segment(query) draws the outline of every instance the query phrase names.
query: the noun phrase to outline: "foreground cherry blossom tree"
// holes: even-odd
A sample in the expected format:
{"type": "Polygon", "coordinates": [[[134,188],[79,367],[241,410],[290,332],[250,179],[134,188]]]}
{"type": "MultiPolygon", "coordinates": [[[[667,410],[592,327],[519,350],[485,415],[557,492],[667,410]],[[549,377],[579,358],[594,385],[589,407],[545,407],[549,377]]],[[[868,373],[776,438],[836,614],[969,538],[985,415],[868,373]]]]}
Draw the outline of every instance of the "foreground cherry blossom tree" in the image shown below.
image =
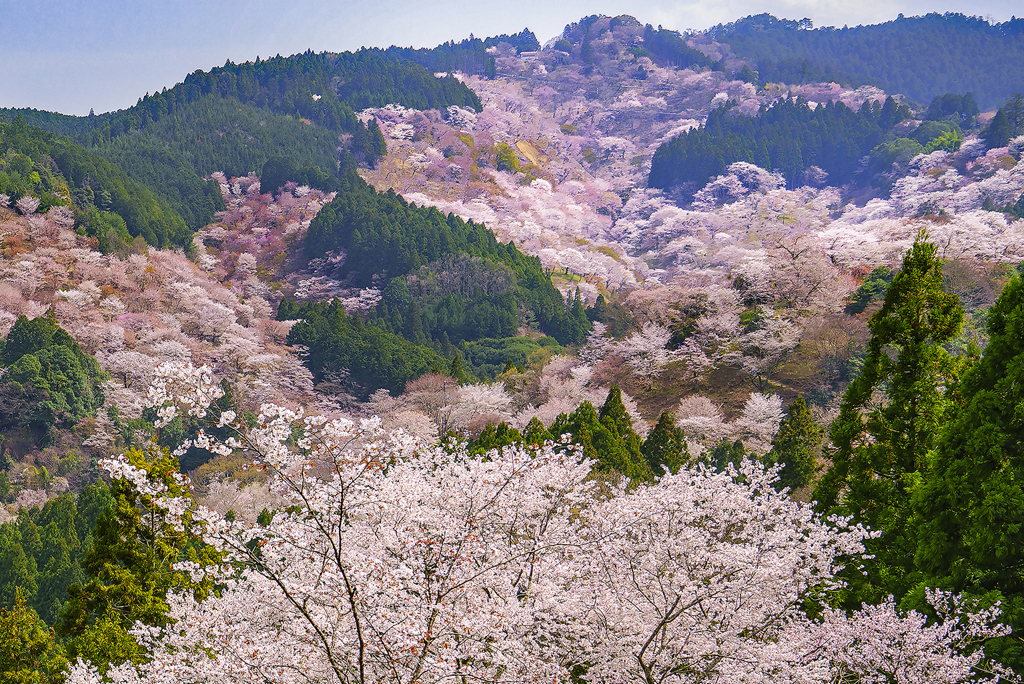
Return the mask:
{"type": "MultiPolygon", "coordinates": [[[[827,521],[772,487],[775,473],[750,462],[739,473],[690,468],[635,489],[605,484],[600,496],[579,453],[550,443],[532,450],[514,447],[473,457],[463,449],[433,447],[401,434],[379,435],[379,420],[325,420],[265,404],[254,425],[245,425],[230,411],[207,417],[205,408],[220,390],[208,369],[159,367],[149,397],[164,425],[182,412],[234,429],[237,436],[218,443],[202,433],[185,444],[225,453],[242,449],[272,475],[271,486],[289,505],[253,523],[230,519],[160,489],[122,457],[103,463],[112,476],[128,479],[158,501],[172,526],[190,518],[193,531],[222,553],[223,566],[181,565],[196,578],[211,577],[223,588],[201,603],[190,593],[168,595],[171,624],[161,628],[137,626],[133,634],[151,655],[147,663],[110,668],[106,681],[177,683],[319,682],[416,684],[442,682],[569,682],[574,669],[595,684],[685,682],[928,682],[997,681],[977,643],[1005,631],[993,625],[998,608],[965,616],[954,598],[932,595],[945,620],[931,625],[918,613],[903,614],[890,602],[850,615],[825,608],[812,620],[801,607],[838,586],[834,575],[848,556],[856,559],[870,533],[839,518],[827,521]]],[[[69,684],[103,682],[93,666],[80,661],[69,672],[69,684]]]]}

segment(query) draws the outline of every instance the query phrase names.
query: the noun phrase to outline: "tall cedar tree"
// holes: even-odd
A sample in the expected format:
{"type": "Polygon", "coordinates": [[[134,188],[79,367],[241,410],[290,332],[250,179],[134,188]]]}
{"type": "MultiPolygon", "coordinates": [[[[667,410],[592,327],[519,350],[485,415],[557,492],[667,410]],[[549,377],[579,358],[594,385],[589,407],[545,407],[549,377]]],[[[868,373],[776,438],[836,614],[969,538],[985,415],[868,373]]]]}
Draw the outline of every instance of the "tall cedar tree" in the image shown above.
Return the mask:
{"type": "MultiPolygon", "coordinates": [[[[597,470],[620,472],[632,481],[652,481],[653,475],[641,453],[641,440],[634,430],[621,398],[621,392],[618,387],[613,386],[599,412],[588,402],[584,402],[571,414],[560,414],[547,431],[548,435],[559,436],[570,433],[573,443],[581,446],[585,457],[597,461],[597,470]]],[[[530,441],[536,438],[536,428],[531,429],[532,422],[527,427],[526,439],[530,441]]]]}
{"type": "Polygon", "coordinates": [[[656,426],[651,430],[643,444],[641,451],[649,467],[654,474],[659,477],[669,472],[675,473],[683,465],[689,461],[689,455],[688,448],[683,431],[675,426],[675,414],[665,412],[660,415],[656,426]]]}
{"type": "MultiPolygon", "coordinates": [[[[993,601],[1001,599],[1004,619],[1019,634],[1024,628],[1024,487],[1024,292],[1024,281],[1018,275],[1005,288],[988,315],[989,342],[980,360],[964,375],[948,425],[941,435],[926,479],[914,497],[914,508],[920,521],[916,561],[928,586],[938,586],[993,601]]],[[[995,658],[1019,672],[1024,671],[1024,643],[1015,635],[985,647],[995,658]]]]}
{"type": "Polygon", "coordinates": [[[959,334],[964,314],[957,296],[942,292],[942,271],[936,248],[922,231],[904,258],[901,271],[893,278],[881,309],[872,316],[868,324],[871,335],[862,373],[846,390],[838,418],[830,425],[832,465],[812,493],[819,511],[852,515],[853,521],[884,532],[882,537],[866,542],[868,553],[875,555],[860,569],[849,567],[845,572],[849,587],[848,605],[855,606],[863,601],[875,603],[890,593],[901,599],[913,584],[915,542],[911,525],[910,493],[926,463],[926,455],[933,448],[946,411],[945,388],[958,370],[958,362],[941,346],[959,334]],[[880,406],[872,398],[880,390],[887,394],[880,406]]]}
{"type": "Polygon", "coordinates": [[[824,430],[815,423],[803,397],[799,395],[789,407],[772,442],[772,448],[768,455],[769,463],[782,464],[779,474],[778,486],[798,489],[809,484],[815,471],[815,460],[822,444],[824,430]]]}

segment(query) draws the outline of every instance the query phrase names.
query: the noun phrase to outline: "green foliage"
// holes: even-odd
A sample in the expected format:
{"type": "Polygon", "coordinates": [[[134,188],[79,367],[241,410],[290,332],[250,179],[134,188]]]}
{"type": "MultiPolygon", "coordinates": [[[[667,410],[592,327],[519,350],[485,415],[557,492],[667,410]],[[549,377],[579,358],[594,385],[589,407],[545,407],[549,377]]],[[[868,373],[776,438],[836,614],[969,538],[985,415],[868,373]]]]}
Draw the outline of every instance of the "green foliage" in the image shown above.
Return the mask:
{"type": "Polygon", "coordinates": [[[909,111],[890,97],[882,106],[875,103],[855,111],[841,103],[830,103],[811,109],[801,97],[776,101],[770,108],[762,107],[756,116],[733,115],[730,106],[719,107],[711,112],[703,126],[689,131],[660,146],[653,157],[649,185],[664,189],[680,186],[693,192],[716,176],[723,174],[730,163],[744,161],[782,173],[790,185],[800,185],[806,168],[815,165],[828,172],[830,184],[850,183],[860,170],[860,159],[879,145],[885,135],[895,124],[909,116],[909,111]]]}
{"type": "Polygon", "coordinates": [[[992,109],[1013,93],[1024,90],[1024,20],[1017,18],[1001,23],[990,23],[980,16],[932,13],[925,16],[900,18],[882,24],[841,28],[825,27],[812,30],[808,23],[776,18],[767,14],[747,17],[731,24],[714,27],[708,32],[714,39],[728,44],[738,58],[749,61],[762,73],[762,79],[792,83],[796,79],[767,77],[769,64],[807,62],[817,80],[835,80],[857,86],[871,83],[890,93],[901,93],[918,102],[931,102],[938,94],[972,92],[981,108],[992,109]]]}
{"type": "Polygon", "coordinates": [[[51,630],[27,604],[24,596],[19,589],[12,607],[0,607],[0,682],[7,684],[62,684],[67,661],[64,649],[57,643],[51,630]]]}
{"type": "Polygon", "coordinates": [[[956,377],[960,365],[941,346],[958,335],[965,314],[956,296],[942,292],[942,270],[935,245],[927,242],[924,233],[919,235],[888,289],[882,308],[872,316],[868,324],[871,335],[862,373],[845,392],[839,415],[830,428],[832,465],[812,493],[819,511],[853,516],[853,521],[884,532],[884,538],[866,541],[867,551],[875,557],[865,561],[866,572],[851,568],[844,570],[851,589],[851,603],[874,601],[890,593],[900,599],[914,583],[914,544],[910,495],[926,465],[928,452],[934,447],[940,426],[948,418],[944,390],[956,377]],[[875,402],[874,394],[885,392],[885,402],[875,402]]]}
{"type": "Polygon", "coordinates": [[[10,367],[0,380],[0,425],[6,430],[26,429],[37,432],[44,432],[52,427],[69,428],[83,418],[93,414],[103,403],[101,385],[107,378],[94,358],[84,353],[77,343],[49,317],[40,317],[30,320],[23,315],[15,323],[4,342],[0,365],[10,367]]]}
{"type": "Polygon", "coordinates": [[[666,412],[660,415],[657,424],[648,435],[641,448],[641,452],[654,475],[659,477],[668,472],[676,473],[681,466],[688,463],[690,458],[687,445],[683,431],[675,426],[675,418],[674,414],[666,412]]]}
{"type": "Polygon", "coordinates": [[[184,246],[191,243],[191,235],[185,222],[166,199],[158,197],[153,191],[126,175],[124,171],[100,156],[62,137],[27,124],[20,115],[10,123],[0,123],[0,154],[11,157],[12,162],[5,165],[7,170],[0,170],[0,192],[16,197],[26,194],[38,195],[42,190],[56,191],[68,195],[54,204],[73,204],[79,214],[101,202],[101,210],[113,212],[122,218],[131,236],[142,236],[148,244],[161,247],[173,244],[184,246]],[[20,179],[24,177],[16,169],[24,166],[27,158],[34,169],[40,170],[40,183],[26,187],[20,179]]]}
{"type": "Polygon", "coordinates": [[[786,487],[794,490],[805,486],[811,482],[816,468],[816,458],[820,450],[824,436],[824,430],[814,421],[803,397],[799,395],[789,407],[772,442],[771,451],[767,454],[766,461],[771,465],[782,464],[779,474],[778,483],[780,487],[786,487]]]}
{"type": "Polygon", "coordinates": [[[472,374],[482,379],[493,379],[512,366],[521,369],[526,368],[533,356],[544,349],[553,354],[558,353],[562,350],[554,338],[546,336],[536,339],[526,337],[486,338],[460,344],[460,350],[465,364],[472,374]]]}
{"type": "MultiPolygon", "coordinates": [[[[383,51],[384,55],[392,59],[406,59],[426,67],[429,72],[434,73],[444,72],[451,73],[458,71],[468,74],[484,74],[493,79],[494,58],[487,54],[487,49],[504,42],[515,48],[517,52],[540,50],[541,46],[535,35],[527,28],[519,33],[510,35],[504,34],[484,39],[472,38],[465,39],[457,43],[450,41],[429,49],[404,48],[392,46],[383,51]]],[[[479,102],[471,102],[472,106],[480,111],[479,102]]]]}
{"type": "MultiPolygon", "coordinates": [[[[227,63],[222,67],[192,73],[172,89],[148,95],[131,108],[93,117],[64,117],[31,110],[19,111],[44,126],[74,136],[91,146],[134,132],[144,130],[156,122],[190,117],[189,110],[194,103],[210,95],[284,116],[300,117],[337,134],[355,134],[364,128],[353,111],[395,103],[418,109],[444,108],[451,105],[468,106],[480,111],[479,100],[471,90],[454,78],[439,79],[421,66],[395,55],[388,56],[381,50],[365,49],[354,53],[306,53],[239,64],[227,63]]],[[[352,149],[357,156],[364,155],[370,164],[374,162],[373,150],[352,149]]]]}
{"type": "Polygon", "coordinates": [[[924,146],[914,139],[905,137],[895,137],[881,143],[871,150],[868,162],[868,173],[870,174],[872,183],[877,187],[883,187],[889,184],[889,177],[885,174],[891,174],[894,166],[905,169],[908,162],[918,155],[924,152],[924,146]]]}
{"type": "Polygon", "coordinates": [[[972,92],[968,92],[963,95],[948,93],[934,98],[927,109],[925,119],[929,121],[949,121],[966,128],[972,128],[980,112],[972,92]]]}
{"type": "Polygon", "coordinates": [[[303,318],[290,330],[288,344],[300,344],[308,349],[305,362],[317,381],[321,382],[329,377],[346,378],[356,385],[350,389],[355,394],[366,396],[378,389],[384,388],[396,395],[403,390],[406,382],[426,373],[432,368],[447,364],[431,347],[415,344],[374,324],[365,324],[357,317],[346,315],[339,300],[328,303],[310,303],[298,305],[283,303],[278,314],[280,319],[303,318]]]}
{"type": "Polygon", "coordinates": [[[987,150],[1008,145],[1012,131],[1012,126],[1008,117],[1003,108],[1000,108],[990,122],[982,134],[982,138],[985,142],[987,150]]]}
{"type": "MultiPolygon", "coordinates": [[[[978,362],[965,374],[954,395],[955,408],[948,412],[948,422],[939,439],[922,486],[916,491],[912,505],[920,522],[917,536],[916,563],[924,575],[923,585],[940,587],[992,601],[1002,600],[1004,620],[1017,632],[1024,628],[1024,577],[1019,570],[1024,562],[1024,435],[1024,282],[1018,274],[1005,288],[988,315],[989,342],[978,362]]],[[[1024,650],[1019,639],[1010,636],[986,647],[986,652],[1017,671],[1024,667],[1024,650]]]]}
{"type": "Polygon", "coordinates": [[[661,66],[673,66],[678,68],[697,67],[712,67],[712,60],[699,51],[690,47],[679,32],[661,28],[655,29],[648,23],[644,28],[643,45],[644,49],[653,56],[654,61],[661,66]]]}
{"type": "Polygon", "coordinates": [[[849,314],[858,314],[863,312],[872,302],[883,299],[894,276],[893,272],[885,266],[880,266],[872,270],[858,288],[850,297],[850,302],[844,310],[849,314]]]}
{"type": "Polygon", "coordinates": [[[486,453],[488,451],[524,442],[524,436],[517,430],[503,422],[496,426],[490,423],[484,428],[478,438],[472,441],[469,446],[470,452],[474,454],[486,453]]]}
{"type": "MultiPolygon", "coordinates": [[[[618,387],[613,386],[599,414],[589,402],[584,402],[571,414],[560,414],[546,432],[551,436],[571,435],[573,444],[579,444],[583,449],[583,457],[595,460],[597,469],[622,474],[632,481],[651,481],[654,475],[641,451],[642,441],[632,428],[631,420],[626,412],[621,400],[621,393],[618,387]]],[[[530,442],[545,435],[531,424],[527,426],[526,439],[530,442]]]]}
{"type": "Polygon", "coordinates": [[[738,439],[731,443],[725,439],[711,450],[702,454],[701,459],[707,466],[718,472],[726,472],[730,466],[738,469],[748,457],[747,451],[742,441],[738,439]]]}
{"type": "Polygon", "coordinates": [[[0,606],[14,607],[16,594],[20,591],[29,605],[49,624],[54,623],[67,602],[69,586],[84,582],[85,574],[80,563],[92,543],[91,534],[96,519],[113,501],[106,486],[102,482],[86,487],[77,499],[68,493],[50,500],[41,509],[21,510],[17,522],[0,526],[0,606]]]}
{"type": "Polygon", "coordinates": [[[507,143],[499,143],[495,145],[496,161],[496,166],[498,171],[504,171],[512,173],[519,173],[521,169],[519,163],[518,158],[513,149],[507,143]]]}
{"type": "Polygon", "coordinates": [[[940,150],[950,152],[956,152],[960,147],[963,141],[962,135],[955,130],[945,132],[939,136],[929,141],[924,148],[923,153],[928,154],[940,150]]]}
{"type": "MultiPolygon", "coordinates": [[[[409,204],[392,191],[378,193],[353,172],[343,176],[338,196],[318,213],[307,233],[305,249],[309,258],[321,257],[327,252],[342,249],[347,253],[339,275],[362,287],[371,284],[378,276],[389,280],[417,272],[425,300],[419,303],[422,332],[426,338],[440,338],[444,332],[455,339],[512,336],[519,322],[518,310],[532,311],[543,330],[563,344],[583,342],[590,326],[579,300],[566,304],[543,270],[538,259],[524,255],[511,242],[502,245],[486,227],[437,210],[409,204]],[[454,290],[446,284],[431,284],[431,277],[453,270],[487,274],[494,287],[477,287],[471,282],[455,283],[454,290]],[[455,254],[475,257],[487,263],[473,265],[465,259],[442,260],[455,254]]],[[[396,319],[387,302],[377,313],[397,335],[404,332],[405,321],[396,319]]]]}
{"type": "MultiPolygon", "coordinates": [[[[92,546],[85,555],[82,566],[88,574],[88,581],[68,587],[68,602],[57,625],[57,632],[68,640],[69,653],[72,657],[88,654],[100,668],[112,663],[138,659],[141,655],[126,631],[138,621],[151,625],[168,624],[166,596],[169,590],[192,589],[200,598],[210,590],[209,585],[193,583],[187,573],[174,569],[174,563],[186,560],[205,563],[215,560],[210,548],[194,546],[188,531],[174,529],[149,495],[140,494],[134,485],[123,479],[114,479],[111,491],[112,505],[97,516],[92,546]]],[[[179,462],[164,449],[154,446],[147,453],[133,448],[124,454],[131,464],[146,471],[150,479],[163,485],[175,496],[188,496],[177,478],[179,462]]]]}

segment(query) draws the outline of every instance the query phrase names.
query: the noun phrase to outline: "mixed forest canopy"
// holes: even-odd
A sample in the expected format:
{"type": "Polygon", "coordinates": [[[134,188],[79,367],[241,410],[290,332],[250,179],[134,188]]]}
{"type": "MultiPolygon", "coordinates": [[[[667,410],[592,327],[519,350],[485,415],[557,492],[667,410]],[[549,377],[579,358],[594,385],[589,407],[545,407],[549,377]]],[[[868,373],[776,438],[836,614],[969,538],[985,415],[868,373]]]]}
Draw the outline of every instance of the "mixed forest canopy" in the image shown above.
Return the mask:
{"type": "Polygon", "coordinates": [[[738,58],[751,61],[761,73],[761,81],[786,79],[786,83],[835,79],[855,85],[873,84],[890,93],[901,93],[922,105],[947,92],[972,92],[983,110],[995,108],[1014,93],[1024,91],[1024,19],[1015,18],[1002,23],[990,23],[982,17],[951,13],[930,13],[925,16],[904,18],[902,14],[895,20],[870,26],[813,28],[810,20],[793,21],[762,14],[708,29],[707,34],[718,41],[727,43],[738,58]],[[788,80],[798,75],[807,80],[788,80]]]}
{"type": "MultiPolygon", "coordinates": [[[[1024,520],[1024,95],[1008,95],[993,116],[974,83],[915,102],[870,86],[860,62],[830,63],[782,51],[755,62],[727,44],[730,35],[816,35],[810,24],[755,17],[704,34],[678,33],[628,17],[591,15],[569,25],[544,48],[531,31],[436,46],[299,55],[199,71],[127,110],[83,118],[7,109],[0,124],[0,682],[43,684],[159,684],[443,682],[588,684],[733,682],[1008,684],[1024,673],[1022,556],[1024,520]]],[[[955,14],[902,21],[976,25],[955,14]]]]}
{"type": "MultiPolygon", "coordinates": [[[[278,309],[278,320],[307,319],[292,329],[289,341],[310,348],[307,364],[318,380],[330,372],[348,371],[356,382],[370,392],[381,387],[397,392],[408,381],[440,365],[447,367],[458,344],[469,355],[469,342],[507,347],[499,341],[519,336],[519,327],[535,327],[561,344],[584,343],[591,326],[579,296],[566,302],[536,258],[523,254],[513,243],[503,244],[485,226],[430,208],[410,204],[392,191],[379,193],[353,172],[344,176],[336,199],[325,205],[310,224],[304,245],[307,259],[325,259],[338,252],[346,255],[332,275],[360,287],[385,282],[381,299],[364,325],[355,317],[348,317],[338,304],[293,304],[285,300],[278,309]]],[[[472,364],[468,372],[494,377],[494,354],[482,354],[480,365],[472,364]]],[[[500,364],[506,364],[513,356],[510,350],[500,364]]]]}
{"type": "MultiPolygon", "coordinates": [[[[74,210],[74,222],[85,232],[104,241],[111,230],[122,238],[140,237],[153,246],[188,245],[191,239],[189,227],[172,203],[100,155],[77,144],[66,138],[27,124],[23,117],[17,116],[9,123],[0,123],[0,192],[15,201],[24,197],[39,199],[35,209],[43,213],[53,206],[64,206],[74,210]]],[[[218,189],[192,172],[182,172],[181,181],[187,184],[193,201],[203,207],[194,206],[201,214],[209,217],[224,205],[218,189]]]]}
{"type": "Polygon", "coordinates": [[[503,34],[483,39],[471,37],[458,42],[449,41],[434,48],[417,48],[392,46],[384,50],[373,50],[393,59],[406,59],[421,65],[433,73],[441,72],[452,73],[456,71],[478,75],[484,74],[493,75],[494,65],[494,57],[488,53],[488,49],[504,43],[514,48],[518,53],[538,50],[541,46],[534,33],[525,27],[520,33],[511,35],[503,34]]]}

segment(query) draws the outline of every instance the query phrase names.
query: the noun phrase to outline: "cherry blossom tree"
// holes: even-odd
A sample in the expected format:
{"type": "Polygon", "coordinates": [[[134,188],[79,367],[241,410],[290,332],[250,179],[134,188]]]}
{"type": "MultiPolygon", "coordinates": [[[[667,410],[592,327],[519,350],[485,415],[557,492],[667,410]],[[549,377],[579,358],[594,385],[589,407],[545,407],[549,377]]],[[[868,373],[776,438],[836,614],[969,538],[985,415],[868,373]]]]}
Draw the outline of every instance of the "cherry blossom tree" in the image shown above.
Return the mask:
{"type": "Polygon", "coordinates": [[[657,377],[672,358],[667,346],[672,334],[668,328],[654,323],[645,323],[641,328],[622,341],[615,345],[615,350],[633,370],[634,374],[644,380],[648,389],[652,388],[657,377]]]}
{"type": "Polygon", "coordinates": [[[806,601],[838,587],[835,573],[873,534],[838,517],[828,521],[773,487],[774,474],[753,462],[723,473],[692,466],[633,488],[606,485],[599,497],[587,462],[573,449],[512,447],[473,457],[463,449],[431,447],[401,433],[380,436],[379,420],[329,420],[267,405],[251,426],[230,411],[207,417],[205,408],[220,391],[208,368],[161,366],[148,396],[164,426],[182,412],[235,431],[222,443],[201,432],[178,448],[203,447],[225,455],[241,449],[272,477],[267,492],[281,497],[281,507],[255,522],[226,517],[173,494],[122,457],[104,460],[103,467],[153,498],[166,523],[180,529],[185,523],[222,554],[216,565],[178,564],[195,579],[214,578],[222,589],[200,602],[192,592],[168,594],[169,624],[160,628],[137,625],[131,632],[149,654],[145,662],[111,667],[104,680],[90,664],[78,660],[68,675],[69,684],[185,683],[310,682],[425,684],[453,680],[486,682],[571,681],[572,671],[582,666],[593,683],[730,682],[940,682],[993,681],[999,676],[977,645],[1006,631],[995,625],[999,608],[972,611],[953,596],[930,594],[943,622],[930,625],[922,614],[899,612],[891,600],[849,615],[823,607],[816,618],[802,612],[806,601]]]}
{"type": "Polygon", "coordinates": [[[735,421],[734,427],[742,440],[746,448],[757,455],[764,455],[771,447],[771,441],[777,432],[783,416],[782,399],[779,395],[772,394],[768,395],[756,392],[751,394],[744,406],[742,416],[735,421]]]}
{"type": "Polygon", "coordinates": [[[17,208],[22,215],[27,216],[33,214],[39,206],[40,202],[38,198],[27,195],[23,195],[16,203],[17,208]]]}

